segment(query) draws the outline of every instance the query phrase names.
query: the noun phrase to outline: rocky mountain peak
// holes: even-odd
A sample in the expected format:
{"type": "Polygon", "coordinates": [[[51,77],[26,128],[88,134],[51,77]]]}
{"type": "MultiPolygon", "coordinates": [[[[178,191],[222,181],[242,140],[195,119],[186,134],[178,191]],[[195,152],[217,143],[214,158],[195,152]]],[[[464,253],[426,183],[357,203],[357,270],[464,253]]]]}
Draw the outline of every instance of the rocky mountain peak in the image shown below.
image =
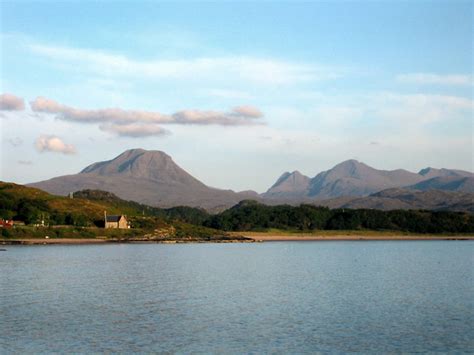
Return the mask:
{"type": "Polygon", "coordinates": [[[429,174],[429,173],[433,171],[433,168],[429,167],[422,169],[417,173],[420,175],[425,176],[429,174]]]}
{"type": "Polygon", "coordinates": [[[422,176],[426,179],[430,179],[438,177],[473,177],[474,175],[472,172],[460,170],[443,168],[439,169],[430,167],[426,167],[428,168],[421,169],[418,174],[422,176]]]}
{"type": "Polygon", "coordinates": [[[118,176],[129,177],[159,181],[175,182],[197,184],[202,185],[200,182],[187,173],[176,164],[169,155],[161,151],[149,151],[142,149],[132,149],[124,152],[111,160],[95,163],[82,170],[80,174],[86,174],[104,176],[108,177],[113,176],[118,176]]]}
{"type": "Polygon", "coordinates": [[[304,195],[311,179],[296,170],[292,172],[286,172],[280,176],[280,178],[273,185],[264,195],[265,197],[274,198],[286,198],[291,197],[295,194],[304,195]]]}
{"type": "Polygon", "coordinates": [[[338,177],[347,177],[360,178],[364,175],[369,171],[374,169],[370,167],[365,164],[353,159],[350,159],[338,164],[331,169],[327,171],[327,175],[333,175],[338,177]]]}

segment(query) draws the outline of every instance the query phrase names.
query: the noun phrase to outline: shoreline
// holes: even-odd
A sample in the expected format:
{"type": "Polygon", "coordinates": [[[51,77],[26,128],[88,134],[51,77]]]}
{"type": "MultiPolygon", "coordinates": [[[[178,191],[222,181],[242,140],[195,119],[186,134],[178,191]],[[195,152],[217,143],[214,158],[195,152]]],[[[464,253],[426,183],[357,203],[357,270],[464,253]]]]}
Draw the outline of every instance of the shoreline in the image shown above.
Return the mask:
{"type": "Polygon", "coordinates": [[[266,242],[299,242],[322,241],[413,241],[454,240],[461,241],[474,240],[474,235],[425,235],[393,235],[389,236],[379,235],[301,235],[274,235],[254,233],[243,233],[240,235],[247,239],[200,240],[142,240],[138,239],[134,240],[118,239],[82,238],[61,238],[55,239],[29,238],[7,239],[0,239],[0,246],[13,245],[59,245],[116,244],[178,244],[201,243],[243,243],[266,242]]]}
{"type": "Polygon", "coordinates": [[[121,239],[107,239],[85,238],[59,238],[55,239],[51,238],[50,239],[34,238],[18,238],[16,239],[0,239],[0,246],[13,245],[76,245],[99,244],[103,245],[108,244],[178,244],[201,243],[253,243],[257,241],[252,238],[240,239],[205,240],[194,240],[190,239],[176,240],[149,240],[137,239],[133,240],[121,239]]]}
{"type": "Polygon", "coordinates": [[[244,235],[245,237],[254,239],[255,241],[270,242],[300,241],[409,241],[432,240],[474,240],[474,236],[443,236],[429,235],[425,236],[411,235],[378,236],[356,235],[349,235],[313,236],[278,235],[266,235],[258,236],[244,235]]]}

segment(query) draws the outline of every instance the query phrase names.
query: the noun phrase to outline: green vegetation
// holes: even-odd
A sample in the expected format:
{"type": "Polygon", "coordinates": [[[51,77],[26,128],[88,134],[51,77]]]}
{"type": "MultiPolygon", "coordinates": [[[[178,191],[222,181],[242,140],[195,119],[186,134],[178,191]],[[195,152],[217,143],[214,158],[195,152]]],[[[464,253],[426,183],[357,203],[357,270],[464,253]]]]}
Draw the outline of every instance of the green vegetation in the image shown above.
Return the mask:
{"type": "Polygon", "coordinates": [[[138,237],[144,234],[144,231],[140,229],[107,229],[91,227],[87,228],[83,227],[66,226],[56,227],[45,227],[23,226],[17,226],[14,228],[2,230],[2,236],[8,238],[16,239],[29,238],[43,238],[47,237],[52,238],[95,238],[126,239],[138,237]]]}
{"type": "Polygon", "coordinates": [[[166,240],[189,239],[198,240],[229,239],[225,233],[200,225],[208,218],[208,214],[203,210],[187,207],[178,207],[166,209],[156,208],[129,201],[122,200],[113,194],[108,192],[93,190],[86,190],[75,193],[73,198],[50,195],[40,190],[10,183],[0,183],[0,218],[24,222],[25,226],[16,225],[13,229],[1,229],[2,237],[13,238],[43,238],[47,236],[51,238],[95,238],[99,237],[119,239],[141,238],[166,240]],[[97,228],[103,226],[104,210],[109,214],[126,214],[133,228],[124,230],[97,228]],[[47,227],[40,227],[43,223],[47,227]]]}
{"type": "Polygon", "coordinates": [[[160,219],[164,221],[171,222],[176,220],[197,225],[201,225],[208,217],[208,213],[200,209],[188,207],[177,207],[166,209],[151,207],[131,201],[125,201],[109,192],[94,190],[86,190],[74,193],[73,198],[52,195],[37,189],[9,183],[0,182],[0,218],[11,219],[24,222],[26,225],[37,224],[54,225],[67,225],[79,227],[103,226],[104,210],[110,215],[115,214],[123,214],[133,221],[133,227],[140,228],[153,228],[155,223],[160,219]],[[148,217],[157,217],[151,221],[148,217]]]}
{"type": "Polygon", "coordinates": [[[74,193],[73,198],[77,199],[96,202],[113,210],[118,210],[122,214],[129,216],[146,216],[159,217],[170,221],[177,220],[197,225],[201,224],[208,218],[208,214],[205,210],[201,209],[184,206],[180,206],[166,209],[148,206],[132,201],[126,201],[121,199],[112,193],[98,190],[83,190],[74,193]]]}
{"type": "Polygon", "coordinates": [[[234,207],[216,215],[211,215],[201,209],[186,207],[177,207],[165,209],[152,207],[129,201],[125,201],[108,192],[93,190],[86,190],[75,193],[73,198],[50,195],[40,190],[10,183],[0,183],[0,218],[11,219],[24,222],[26,226],[2,230],[2,237],[43,237],[47,235],[54,238],[71,237],[85,238],[102,236],[109,238],[136,238],[142,236],[149,238],[194,238],[207,240],[214,238],[227,238],[226,232],[279,230],[291,232],[338,231],[376,231],[423,234],[459,233],[474,233],[474,215],[469,213],[441,211],[401,210],[386,211],[363,209],[333,209],[304,204],[297,207],[287,205],[269,206],[253,201],[243,201],[234,207]],[[103,230],[103,223],[103,214],[105,210],[110,214],[125,214],[133,227],[129,230],[103,230]],[[49,227],[36,228],[42,222],[49,227]]]}
{"type": "Polygon", "coordinates": [[[430,211],[400,210],[386,211],[362,209],[353,210],[349,209],[331,209],[309,205],[303,205],[296,207],[287,205],[269,206],[252,201],[242,201],[241,203],[217,215],[211,216],[203,225],[226,231],[263,231],[270,229],[307,231],[322,230],[362,230],[395,231],[418,233],[474,233],[474,215],[468,213],[441,211],[430,211]]]}

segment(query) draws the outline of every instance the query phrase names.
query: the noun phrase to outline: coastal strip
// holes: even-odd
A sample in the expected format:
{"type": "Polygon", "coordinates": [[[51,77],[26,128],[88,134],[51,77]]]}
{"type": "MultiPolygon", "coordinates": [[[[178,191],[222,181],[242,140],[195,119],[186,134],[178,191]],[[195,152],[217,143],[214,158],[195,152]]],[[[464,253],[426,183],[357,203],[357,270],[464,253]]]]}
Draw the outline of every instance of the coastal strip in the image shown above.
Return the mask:
{"type": "Polygon", "coordinates": [[[252,238],[228,239],[217,239],[213,240],[197,239],[164,240],[128,239],[122,239],[78,238],[52,238],[48,239],[38,238],[23,238],[19,239],[0,239],[0,245],[71,245],[102,244],[174,244],[197,243],[253,243],[258,241],[252,238]]]}
{"type": "Polygon", "coordinates": [[[48,239],[38,238],[0,239],[0,245],[61,245],[112,244],[177,244],[200,243],[242,243],[265,242],[296,242],[323,241],[412,241],[453,240],[474,240],[474,235],[381,235],[299,235],[295,234],[289,235],[267,235],[256,233],[244,233],[240,239],[204,240],[193,239],[171,240],[154,240],[132,239],[82,238],[52,238],[48,239]]]}
{"type": "Polygon", "coordinates": [[[460,236],[429,235],[425,236],[413,235],[376,236],[370,235],[340,235],[320,236],[314,235],[310,236],[288,235],[248,235],[244,234],[245,237],[254,239],[255,241],[268,242],[302,241],[407,241],[411,240],[415,241],[426,240],[474,240],[474,236],[470,236],[458,235],[460,236]]]}

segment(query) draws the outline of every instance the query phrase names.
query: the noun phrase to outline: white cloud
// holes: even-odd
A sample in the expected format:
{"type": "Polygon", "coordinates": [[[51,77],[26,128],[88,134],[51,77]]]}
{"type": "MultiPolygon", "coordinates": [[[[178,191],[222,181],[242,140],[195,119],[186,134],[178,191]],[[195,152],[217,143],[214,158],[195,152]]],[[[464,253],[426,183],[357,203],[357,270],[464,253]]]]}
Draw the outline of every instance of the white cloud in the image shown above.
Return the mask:
{"type": "Polygon", "coordinates": [[[263,116],[261,111],[254,107],[250,106],[240,106],[233,109],[229,112],[208,111],[194,110],[185,110],[177,112],[172,115],[173,119],[173,123],[182,124],[205,124],[203,125],[216,124],[226,126],[237,126],[261,124],[263,122],[255,120],[263,116]]]}
{"type": "Polygon", "coordinates": [[[258,118],[263,117],[263,113],[257,108],[252,106],[239,106],[234,108],[233,107],[233,111],[236,115],[245,117],[254,118],[258,118]]]}
{"type": "Polygon", "coordinates": [[[25,108],[24,100],[23,99],[12,94],[7,93],[3,93],[5,94],[0,95],[0,110],[5,111],[23,111],[25,108]]]}
{"type": "Polygon", "coordinates": [[[100,129],[107,132],[113,133],[119,136],[126,137],[131,137],[135,138],[153,136],[161,136],[168,135],[170,132],[166,130],[159,126],[152,124],[138,124],[133,124],[120,125],[114,124],[105,124],[100,126],[100,129]]]}
{"type": "Polygon", "coordinates": [[[470,99],[456,96],[442,95],[411,94],[407,95],[388,93],[382,93],[373,96],[369,105],[371,105],[373,115],[382,119],[391,121],[397,124],[422,125],[428,123],[447,120],[451,121],[467,115],[472,115],[474,107],[474,101],[470,99]]]}
{"type": "Polygon", "coordinates": [[[76,150],[74,146],[69,144],[64,143],[60,138],[52,135],[42,135],[36,140],[35,145],[36,149],[40,152],[54,152],[66,154],[75,154],[76,150]]]}
{"type": "Polygon", "coordinates": [[[297,109],[292,107],[275,107],[266,109],[266,116],[271,117],[272,126],[286,130],[290,130],[296,127],[328,136],[336,134],[342,137],[364,134],[367,141],[372,140],[371,134],[384,135],[391,131],[400,134],[408,130],[417,131],[426,129],[430,130],[443,125],[449,125],[450,129],[458,129],[464,125],[469,131],[472,125],[466,126],[474,113],[474,100],[465,97],[448,95],[404,94],[392,92],[377,92],[360,95],[326,95],[318,103],[302,105],[297,109]]]}
{"type": "Polygon", "coordinates": [[[102,122],[110,122],[126,124],[127,123],[138,122],[171,123],[171,117],[157,112],[140,111],[130,110],[125,110],[118,108],[110,108],[94,110],[79,109],[64,105],[50,99],[42,97],[38,97],[34,101],[30,102],[31,107],[33,111],[46,113],[57,114],[57,118],[64,120],[87,123],[102,122]]]}
{"type": "Polygon", "coordinates": [[[444,75],[429,73],[411,73],[409,74],[401,74],[396,77],[396,81],[402,83],[424,85],[451,85],[464,86],[473,85],[474,81],[473,76],[471,75],[456,74],[444,75]]]}
{"type": "Polygon", "coordinates": [[[34,112],[53,114],[60,120],[84,123],[101,123],[99,128],[103,131],[108,132],[123,137],[132,137],[163,136],[171,133],[169,131],[161,127],[161,125],[169,124],[180,125],[209,125],[232,126],[245,126],[260,125],[265,123],[259,118],[263,117],[263,113],[257,108],[252,106],[238,106],[227,112],[219,111],[185,110],[179,111],[169,115],[156,112],[133,110],[125,110],[118,108],[110,108],[91,110],[74,108],[43,97],[39,97],[30,103],[31,107],[34,112]]]}
{"type": "Polygon", "coordinates": [[[73,67],[75,71],[80,70],[108,77],[125,77],[155,79],[166,79],[190,81],[236,81],[248,83],[270,85],[280,85],[314,81],[335,79],[341,76],[341,70],[330,67],[311,64],[295,63],[277,59],[246,56],[218,57],[200,57],[188,59],[171,59],[137,60],[123,55],[109,53],[97,50],[54,46],[39,44],[31,44],[27,47],[34,53],[48,58],[54,63],[68,67],[73,67]]]}

